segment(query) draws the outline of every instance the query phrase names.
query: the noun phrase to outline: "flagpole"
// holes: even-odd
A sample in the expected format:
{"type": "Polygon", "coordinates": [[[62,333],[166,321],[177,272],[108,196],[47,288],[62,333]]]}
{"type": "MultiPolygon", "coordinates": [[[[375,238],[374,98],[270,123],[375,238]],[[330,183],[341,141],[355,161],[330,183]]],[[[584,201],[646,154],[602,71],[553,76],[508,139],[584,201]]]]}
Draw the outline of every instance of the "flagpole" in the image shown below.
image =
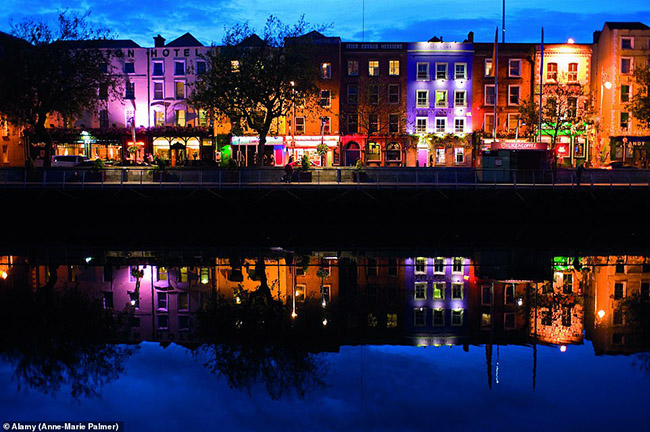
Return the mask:
{"type": "Polygon", "coordinates": [[[506,2],[507,1],[503,0],[502,13],[502,43],[505,43],[505,34],[506,30],[505,25],[505,10],[506,2]]]}
{"type": "Polygon", "coordinates": [[[542,109],[543,97],[542,99],[543,91],[543,82],[544,60],[544,30],[542,26],[541,33],[541,45],[540,68],[540,72],[539,105],[539,131],[538,129],[539,137],[539,142],[542,143],[542,109]]]}

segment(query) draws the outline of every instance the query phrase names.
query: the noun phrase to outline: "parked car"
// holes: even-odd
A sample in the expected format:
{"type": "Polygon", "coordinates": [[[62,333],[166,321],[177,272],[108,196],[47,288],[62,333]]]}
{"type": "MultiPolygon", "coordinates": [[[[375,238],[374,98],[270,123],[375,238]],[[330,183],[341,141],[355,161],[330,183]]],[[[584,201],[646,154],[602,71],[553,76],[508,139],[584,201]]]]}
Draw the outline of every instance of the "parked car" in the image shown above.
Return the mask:
{"type": "Polygon", "coordinates": [[[605,165],[605,169],[638,169],[637,167],[627,164],[626,164],[621,161],[612,161],[605,165]]]}
{"type": "Polygon", "coordinates": [[[70,167],[74,167],[86,164],[89,160],[89,158],[85,156],[77,155],[59,155],[53,157],[52,167],[66,168],[70,167]]]}

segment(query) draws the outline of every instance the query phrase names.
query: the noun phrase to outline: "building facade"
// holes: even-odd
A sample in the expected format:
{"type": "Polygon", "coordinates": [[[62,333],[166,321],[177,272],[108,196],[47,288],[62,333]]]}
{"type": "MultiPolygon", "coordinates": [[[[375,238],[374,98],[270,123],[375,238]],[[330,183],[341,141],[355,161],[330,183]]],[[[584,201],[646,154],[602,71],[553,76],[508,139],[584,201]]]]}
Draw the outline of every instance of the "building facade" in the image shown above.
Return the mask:
{"type": "Polygon", "coordinates": [[[406,98],[407,120],[407,133],[414,135],[417,142],[416,166],[472,166],[472,148],[471,135],[473,128],[472,116],[473,70],[473,48],[471,43],[441,42],[419,42],[408,44],[407,59],[407,93],[406,98]]]}

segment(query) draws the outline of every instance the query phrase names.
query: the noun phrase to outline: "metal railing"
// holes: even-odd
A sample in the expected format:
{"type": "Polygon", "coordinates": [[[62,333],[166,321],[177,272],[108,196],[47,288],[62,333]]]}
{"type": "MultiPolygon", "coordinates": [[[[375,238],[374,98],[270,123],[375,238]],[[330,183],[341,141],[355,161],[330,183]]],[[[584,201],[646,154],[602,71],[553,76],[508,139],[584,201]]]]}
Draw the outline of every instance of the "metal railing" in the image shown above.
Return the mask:
{"type": "Polygon", "coordinates": [[[193,188],[229,189],[313,187],[322,188],[485,188],[547,188],[604,187],[615,188],[650,187],[650,170],[617,169],[585,169],[581,175],[575,170],[566,169],[550,170],[506,170],[502,169],[381,167],[364,169],[360,171],[346,167],[313,169],[307,172],[294,171],[290,180],[282,167],[263,167],[265,168],[213,169],[184,168],[156,171],[146,168],[105,169],[100,171],[69,168],[36,169],[10,168],[0,170],[0,188],[50,188],[73,189],[136,188],[193,188]]]}

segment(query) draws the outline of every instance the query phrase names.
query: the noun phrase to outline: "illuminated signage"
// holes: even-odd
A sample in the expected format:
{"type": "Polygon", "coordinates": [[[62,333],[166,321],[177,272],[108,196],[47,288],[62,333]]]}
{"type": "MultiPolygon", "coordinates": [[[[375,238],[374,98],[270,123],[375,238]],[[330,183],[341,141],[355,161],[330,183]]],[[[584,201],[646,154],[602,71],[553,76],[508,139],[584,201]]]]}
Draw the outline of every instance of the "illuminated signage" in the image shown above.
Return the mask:
{"type": "Polygon", "coordinates": [[[547,143],[529,142],[492,142],[490,148],[491,151],[500,150],[543,150],[543,151],[547,150],[547,143]]]}

